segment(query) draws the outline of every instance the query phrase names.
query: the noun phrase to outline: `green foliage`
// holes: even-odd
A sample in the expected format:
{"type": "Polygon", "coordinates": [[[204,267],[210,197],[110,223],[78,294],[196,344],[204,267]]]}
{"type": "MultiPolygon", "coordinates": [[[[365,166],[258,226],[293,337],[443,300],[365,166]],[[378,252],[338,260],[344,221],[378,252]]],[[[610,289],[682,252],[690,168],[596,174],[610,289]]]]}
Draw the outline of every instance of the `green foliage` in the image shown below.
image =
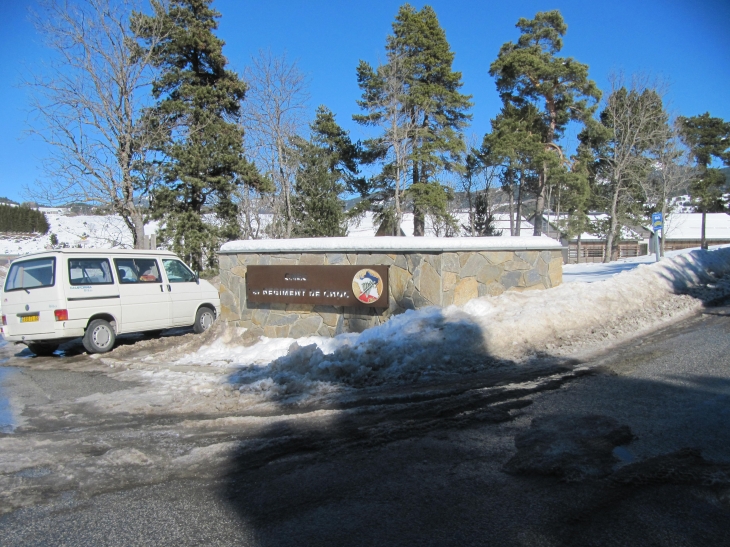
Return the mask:
{"type": "Polygon", "coordinates": [[[452,169],[465,148],[462,131],[472,117],[467,113],[471,106],[470,97],[461,93],[461,73],[452,70],[454,55],[433,9],[429,5],[418,11],[407,3],[400,8],[393,26],[393,34],[387,37],[386,46],[387,63],[376,70],[362,60],[357,68],[358,84],[362,91],[362,99],[357,103],[368,114],[352,116],[360,124],[385,126],[383,134],[365,143],[364,163],[380,161],[384,164],[382,173],[371,181],[363,196],[381,204],[382,213],[394,196],[394,182],[397,170],[407,171],[412,186],[408,193],[414,208],[416,235],[423,235],[423,214],[432,212],[443,214],[448,197],[448,191],[434,179],[440,171],[452,169]],[[400,162],[394,161],[392,147],[399,146],[400,162]],[[394,138],[393,133],[401,135],[394,138]]]}
{"type": "Polygon", "coordinates": [[[698,171],[697,175],[690,187],[690,193],[693,205],[698,212],[709,213],[724,212],[728,210],[728,204],[724,203],[722,196],[726,182],[724,174],[718,169],[708,168],[714,158],[730,166],[730,122],[726,122],[720,118],[714,118],[707,112],[701,115],[688,118],[682,116],[678,120],[681,137],[690,150],[697,163],[698,171]]]}
{"type": "Polygon", "coordinates": [[[489,205],[489,201],[487,192],[478,192],[475,201],[474,228],[474,232],[472,233],[471,227],[463,225],[462,227],[470,236],[502,236],[502,230],[497,230],[495,224],[495,217],[489,205]]]}
{"type": "Polygon", "coordinates": [[[0,204],[0,232],[38,233],[43,234],[47,233],[50,227],[45,216],[42,212],[22,206],[17,207],[0,204]]]}
{"type": "Polygon", "coordinates": [[[489,144],[500,156],[508,159],[511,167],[524,173],[527,168],[535,173],[533,191],[537,196],[535,236],[541,232],[543,206],[550,173],[566,161],[557,143],[569,122],[587,123],[595,111],[601,94],[595,83],[588,78],[588,66],[568,57],[559,57],[567,27],[559,10],[538,12],[533,20],[521,18],[516,25],[521,34],[516,44],[512,42],[505,43],[501,48],[497,58],[490,66],[490,74],[496,78],[496,85],[504,104],[501,121],[496,119],[499,133],[489,144]],[[511,127],[517,131],[513,138],[508,136],[511,127]],[[538,143],[542,143],[543,153],[537,151],[538,143]]]}
{"type": "Polygon", "coordinates": [[[351,141],[347,132],[338,125],[332,112],[323,105],[317,109],[315,121],[310,125],[311,133],[309,142],[298,137],[293,143],[299,159],[292,205],[294,221],[293,235],[297,237],[333,237],[346,235],[346,227],[343,201],[339,197],[345,188],[351,188],[357,179],[358,169],[357,163],[358,149],[351,141]]]}
{"type": "Polygon", "coordinates": [[[572,165],[570,171],[564,169],[554,172],[555,184],[560,190],[560,203],[563,211],[567,212],[567,219],[559,221],[560,231],[570,239],[590,230],[590,224],[588,213],[593,204],[594,196],[591,190],[591,175],[590,168],[594,161],[592,154],[585,147],[579,146],[577,154],[572,159],[572,165]]]}
{"type": "Polygon", "coordinates": [[[725,178],[722,172],[718,169],[709,168],[705,170],[695,178],[691,184],[690,189],[691,202],[697,212],[704,213],[714,213],[725,212],[728,210],[723,199],[723,191],[725,183],[725,178]]]}
{"type": "MultiPolygon", "coordinates": [[[[456,227],[456,221],[448,211],[448,203],[454,199],[453,190],[450,188],[441,184],[437,181],[430,181],[426,182],[413,183],[409,188],[406,194],[413,204],[414,210],[414,224],[418,214],[425,215],[429,215],[437,223],[445,224],[453,229],[456,227]]],[[[423,231],[422,233],[413,235],[423,235],[423,231]]]]}
{"type": "Polygon", "coordinates": [[[55,233],[51,233],[49,237],[49,241],[51,245],[55,247],[56,246],[58,245],[58,238],[56,234],[55,233]]]}
{"type": "Polygon", "coordinates": [[[707,112],[701,115],[692,117],[679,117],[678,122],[682,139],[690,149],[699,167],[707,168],[714,157],[730,166],[730,122],[726,122],[720,118],[713,117],[707,112]]]}
{"type": "Polygon", "coordinates": [[[171,0],[167,12],[162,3],[154,2],[155,17],[136,14],[136,27],[142,43],[151,43],[153,29],[160,27],[162,38],[153,45],[154,62],[162,71],[153,86],[153,94],[157,101],[156,107],[147,113],[147,123],[164,129],[166,138],[157,144],[161,159],[161,182],[152,190],[152,214],[166,223],[160,237],[171,239],[173,249],[198,270],[215,266],[217,249],[221,241],[235,239],[240,233],[237,218],[238,208],[231,198],[236,187],[241,184],[258,185],[261,180],[254,166],[243,157],[243,133],[237,122],[240,116],[240,102],[244,99],[246,87],[235,72],[226,69],[227,61],[222,52],[223,42],[214,35],[220,14],[210,7],[211,0],[171,0]],[[204,222],[202,215],[206,210],[215,214],[216,222],[204,222]]]}
{"type": "Polygon", "coordinates": [[[521,108],[530,102],[539,108],[539,103],[543,103],[543,108],[540,112],[543,142],[548,143],[559,137],[570,120],[583,122],[591,116],[601,95],[595,83],[588,78],[588,66],[570,58],[556,56],[562,49],[562,38],[568,29],[559,10],[537,13],[533,20],[521,18],[516,26],[522,33],[516,45],[510,41],[501,47],[498,57],[490,67],[490,74],[496,78],[497,88],[504,102],[521,108]]]}

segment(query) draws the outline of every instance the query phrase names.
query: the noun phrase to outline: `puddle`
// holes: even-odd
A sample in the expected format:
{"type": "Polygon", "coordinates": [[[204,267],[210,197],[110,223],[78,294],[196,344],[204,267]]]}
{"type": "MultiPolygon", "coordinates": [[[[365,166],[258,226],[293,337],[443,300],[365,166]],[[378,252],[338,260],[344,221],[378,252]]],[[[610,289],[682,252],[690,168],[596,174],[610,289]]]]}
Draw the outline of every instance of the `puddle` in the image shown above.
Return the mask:
{"type": "Polygon", "coordinates": [[[631,463],[635,460],[635,456],[626,448],[622,446],[616,446],[613,450],[613,455],[619,460],[621,465],[631,463]]]}
{"type": "Polygon", "coordinates": [[[4,385],[7,378],[18,371],[11,367],[4,367],[0,366],[0,433],[12,433],[17,425],[15,418],[9,399],[9,394],[8,390],[4,385]]]}
{"type": "Polygon", "coordinates": [[[22,470],[14,474],[16,477],[29,478],[37,478],[44,477],[52,473],[50,469],[42,467],[35,467],[22,470]]]}

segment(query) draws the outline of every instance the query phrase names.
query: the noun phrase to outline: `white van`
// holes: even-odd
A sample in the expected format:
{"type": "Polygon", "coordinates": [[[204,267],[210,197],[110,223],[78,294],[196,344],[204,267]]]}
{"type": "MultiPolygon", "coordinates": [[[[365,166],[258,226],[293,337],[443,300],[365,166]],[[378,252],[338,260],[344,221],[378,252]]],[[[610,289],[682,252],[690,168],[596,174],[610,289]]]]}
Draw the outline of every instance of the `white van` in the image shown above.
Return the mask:
{"type": "Polygon", "coordinates": [[[2,332],[5,340],[24,343],[37,355],[49,355],[64,341],[82,336],[85,348],[92,354],[112,350],[117,335],[123,333],[164,330],[168,328],[190,326],[198,333],[208,329],[220,312],[220,299],[217,291],[209,282],[200,279],[174,254],[168,251],[65,249],[25,255],[11,263],[1,296],[2,332]]]}

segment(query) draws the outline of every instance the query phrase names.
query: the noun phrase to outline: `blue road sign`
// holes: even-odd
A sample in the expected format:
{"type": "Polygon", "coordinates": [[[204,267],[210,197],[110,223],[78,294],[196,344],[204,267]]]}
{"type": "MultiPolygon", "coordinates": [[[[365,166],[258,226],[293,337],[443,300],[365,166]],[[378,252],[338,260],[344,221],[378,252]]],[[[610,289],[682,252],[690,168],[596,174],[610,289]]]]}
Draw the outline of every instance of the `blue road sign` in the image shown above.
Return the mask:
{"type": "Polygon", "coordinates": [[[663,214],[660,212],[655,212],[657,213],[652,213],[652,227],[655,232],[662,229],[663,227],[663,214]]]}

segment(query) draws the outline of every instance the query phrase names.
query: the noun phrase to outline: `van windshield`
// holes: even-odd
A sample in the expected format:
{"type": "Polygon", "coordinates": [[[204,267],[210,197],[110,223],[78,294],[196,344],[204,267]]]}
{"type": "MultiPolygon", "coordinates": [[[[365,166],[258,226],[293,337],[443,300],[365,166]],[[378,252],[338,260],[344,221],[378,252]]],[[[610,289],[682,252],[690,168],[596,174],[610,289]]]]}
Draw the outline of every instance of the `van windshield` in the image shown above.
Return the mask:
{"type": "Polygon", "coordinates": [[[5,284],[5,291],[49,287],[53,286],[55,282],[55,258],[42,258],[18,262],[14,262],[11,266],[5,284]]]}

